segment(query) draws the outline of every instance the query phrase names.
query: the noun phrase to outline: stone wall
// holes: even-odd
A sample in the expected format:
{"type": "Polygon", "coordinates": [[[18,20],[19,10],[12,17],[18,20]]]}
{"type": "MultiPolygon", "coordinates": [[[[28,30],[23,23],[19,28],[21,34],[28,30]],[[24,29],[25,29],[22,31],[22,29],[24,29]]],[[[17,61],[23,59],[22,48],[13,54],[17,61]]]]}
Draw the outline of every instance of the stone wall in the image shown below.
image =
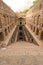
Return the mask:
{"type": "Polygon", "coordinates": [[[15,21],[16,16],[14,12],[1,0],[0,1],[0,43],[7,38],[8,34],[11,32],[15,25],[16,19],[15,21]]]}
{"type": "Polygon", "coordinates": [[[43,0],[39,0],[39,1],[34,7],[29,10],[26,16],[26,20],[27,24],[30,28],[39,38],[39,39],[43,40],[43,3],[42,5],[43,1],[43,0]]]}

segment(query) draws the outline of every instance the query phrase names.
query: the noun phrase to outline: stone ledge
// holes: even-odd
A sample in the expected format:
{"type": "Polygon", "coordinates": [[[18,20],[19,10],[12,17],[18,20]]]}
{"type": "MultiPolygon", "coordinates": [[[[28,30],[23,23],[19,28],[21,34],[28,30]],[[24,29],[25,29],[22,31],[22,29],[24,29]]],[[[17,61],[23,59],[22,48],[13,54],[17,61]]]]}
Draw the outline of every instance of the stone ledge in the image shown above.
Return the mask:
{"type": "Polygon", "coordinates": [[[30,33],[33,37],[37,43],[39,45],[43,44],[41,42],[35,35],[27,25],[26,26],[26,27],[29,31],[30,33]]]}

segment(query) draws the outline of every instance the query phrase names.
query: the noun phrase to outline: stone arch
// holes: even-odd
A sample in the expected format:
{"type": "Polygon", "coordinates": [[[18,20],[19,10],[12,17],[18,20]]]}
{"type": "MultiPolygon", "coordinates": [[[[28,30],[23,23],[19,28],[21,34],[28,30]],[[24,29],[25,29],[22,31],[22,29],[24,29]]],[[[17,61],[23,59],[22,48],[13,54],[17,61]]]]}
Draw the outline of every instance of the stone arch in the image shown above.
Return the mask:
{"type": "Polygon", "coordinates": [[[5,21],[6,21],[6,17],[7,16],[3,15],[5,21]]]}
{"type": "Polygon", "coordinates": [[[21,26],[19,26],[19,30],[23,30],[23,27],[21,26]]]}
{"type": "Polygon", "coordinates": [[[5,29],[5,34],[7,37],[7,29],[5,29]]]}
{"type": "Polygon", "coordinates": [[[23,40],[23,33],[20,31],[18,34],[18,40],[23,40]]]}
{"type": "Polygon", "coordinates": [[[35,32],[35,26],[33,29],[33,32],[35,32]]]}
{"type": "Polygon", "coordinates": [[[39,23],[39,19],[40,15],[38,15],[37,18],[37,26],[39,23]]]}
{"type": "Polygon", "coordinates": [[[23,41],[23,37],[18,37],[20,38],[18,39],[23,41]]]}
{"type": "Polygon", "coordinates": [[[36,35],[40,34],[39,33],[39,29],[37,27],[36,31],[36,35]]]}
{"type": "Polygon", "coordinates": [[[0,32],[0,40],[1,42],[4,38],[3,39],[4,35],[3,37],[3,32],[0,32]]]}
{"type": "Polygon", "coordinates": [[[35,25],[35,20],[36,16],[34,16],[34,20],[33,22],[35,25]]]}
{"type": "Polygon", "coordinates": [[[20,17],[19,20],[19,24],[22,25],[22,19],[24,19],[20,17]]]}
{"type": "Polygon", "coordinates": [[[41,33],[41,40],[43,40],[43,30],[41,33]]]}
{"type": "Polygon", "coordinates": [[[9,25],[9,18],[7,14],[7,19],[9,25]]]}
{"type": "Polygon", "coordinates": [[[10,33],[10,28],[8,26],[8,30],[10,33]]]}
{"type": "Polygon", "coordinates": [[[33,27],[34,27],[32,24],[32,30],[33,32],[33,27]]]}
{"type": "Polygon", "coordinates": [[[19,23],[18,21],[19,25],[24,25],[25,23],[25,18],[21,17],[19,17],[18,19],[19,23]]]}
{"type": "Polygon", "coordinates": [[[20,26],[22,23],[23,22],[20,22],[20,26]]]}

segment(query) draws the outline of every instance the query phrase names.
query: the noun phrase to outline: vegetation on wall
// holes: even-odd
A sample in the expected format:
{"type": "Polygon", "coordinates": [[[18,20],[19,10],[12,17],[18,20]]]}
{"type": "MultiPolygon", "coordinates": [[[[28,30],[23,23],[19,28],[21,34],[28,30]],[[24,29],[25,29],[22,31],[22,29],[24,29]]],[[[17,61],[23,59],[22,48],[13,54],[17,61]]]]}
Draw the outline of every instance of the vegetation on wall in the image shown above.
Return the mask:
{"type": "Polygon", "coordinates": [[[20,11],[20,13],[27,13],[29,9],[25,9],[24,11],[20,11]]]}
{"type": "Polygon", "coordinates": [[[33,4],[29,9],[29,10],[36,5],[39,1],[40,0],[34,0],[33,3],[33,4]]]}
{"type": "Polygon", "coordinates": [[[33,2],[33,6],[37,4],[39,0],[34,0],[33,2]]]}

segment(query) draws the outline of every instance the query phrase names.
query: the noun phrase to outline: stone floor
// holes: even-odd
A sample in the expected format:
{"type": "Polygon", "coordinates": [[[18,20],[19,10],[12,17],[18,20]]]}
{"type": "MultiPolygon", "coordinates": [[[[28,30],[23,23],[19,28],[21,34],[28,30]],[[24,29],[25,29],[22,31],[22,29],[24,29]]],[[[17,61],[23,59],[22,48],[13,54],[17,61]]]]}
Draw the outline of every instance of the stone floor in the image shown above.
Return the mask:
{"type": "Polygon", "coordinates": [[[43,47],[32,44],[34,43],[22,42],[14,42],[16,43],[12,44],[9,46],[5,48],[0,49],[0,65],[43,65],[43,47]]]}

